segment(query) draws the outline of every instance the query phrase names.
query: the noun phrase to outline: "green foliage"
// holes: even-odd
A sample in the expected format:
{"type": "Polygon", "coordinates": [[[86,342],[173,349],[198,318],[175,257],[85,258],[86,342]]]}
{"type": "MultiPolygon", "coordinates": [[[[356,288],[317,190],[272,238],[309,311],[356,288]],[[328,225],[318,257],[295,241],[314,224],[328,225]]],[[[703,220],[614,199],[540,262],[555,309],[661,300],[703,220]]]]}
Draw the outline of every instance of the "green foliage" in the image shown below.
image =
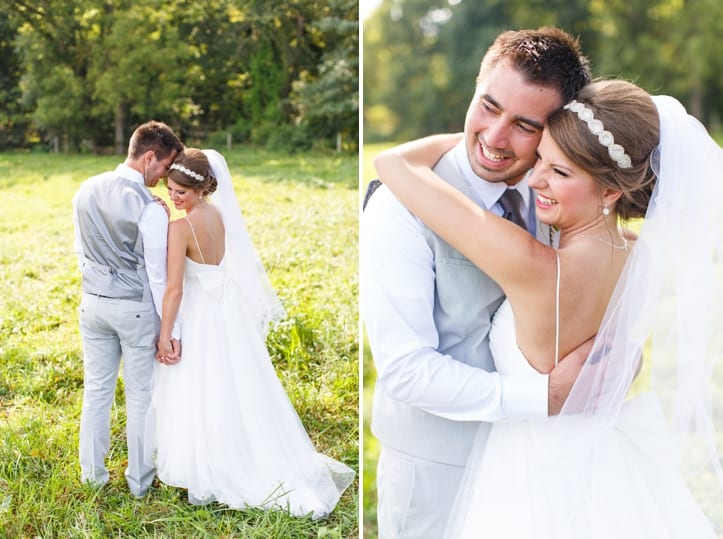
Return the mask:
{"type": "Polygon", "coordinates": [[[267,139],[267,147],[271,150],[286,152],[295,152],[309,149],[313,141],[302,127],[286,124],[282,124],[273,128],[267,139]]]}
{"type": "Polygon", "coordinates": [[[380,448],[380,444],[371,432],[371,421],[374,386],[376,376],[368,343],[365,338],[363,352],[363,437],[363,476],[362,480],[363,486],[363,531],[365,539],[372,539],[377,537],[377,506],[376,471],[380,448]]]}
{"type": "Polygon", "coordinates": [[[462,129],[466,109],[473,93],[475,77],[484,52],[502,30],[555,25],[580,38],[583,50],[590,59],[594,77],[621,77],[632,81],[651,93],[673,95],[682,101],[690,111],[713,130],[718,129],[723,111],[723,80],[719,75],[723,67],[723,58],[719,51],[719,27],[723,12],[723,4],[715,0],[684,1],[680,0],[532,0],[494,0],[479,2],[412,0],[383,0],[380,7],[364,22],[364,130],[366,142],[409,139],[436,132],[455,131],[462,129]]]}
{"type": "Polygon", "coordinates": [[[187,74],[187,62],[192,56],[191,46],[179,37],[178,26],[174,25],[157,1],[135,6],[127,10],[114,9],[99,22],[104,27],[102,33],[92,41],[94,51],[89,64],[88,79],[94,81],[91,99],[98,114],[113,115],[119,110],[127,110],[132,118],[147,118],[154,116],[165,118],[183,117],[192,113],[183,107],[190,98],[185,91],[185,78],[187,74]],[[145,37],[141,40],[137,39],[139,34],[145,37]]]}
{"type": "Polygon", "coordinates": [[[602,29],[598,58],[600,75],[619,76],[632,80],[653,93],[673,95],[681,100],[692,114],[710,125],[719,121],[723,109],[721,69],[723,69],[723,59],[719,53],[720,33],[720,21],[723,16],[723,4],[714,0],[698,0],[690,2],[680,0],[637,1],[633,2],[590,2],[592,24],[602,29]],[[626,43],[634,43],[635,47],[625,47],[626,43]]]}
{"type": "Polygon", "coordinates": [[[0,12],[0,71],[1,75],[0,80],[0,148],[11,146],[22,147],[26,144],[26,134],[29,124],[29,120],[23,112],[21,104],[21,91],[19,85],[21,74],[20,60],[15,52],[16,45],[17,23],[9,18],[6,13],[0,12]]]}
{"type": "Polygon", "coordinates": [[[332,143],[339,133],[352,140],[351,149],[357,148],[359,89],[358,35],[357,2],[353,0],[338,0],[329,3],[338,7],[338,13],[333,13],[320,20],[314,25],[327,40],[333,40],[334,46],[326,48],[318,63],[318,79],[305,72],[295,84],[294,91],[289,100],[296,109],[297,115],[302,121],[301,125],[308,134],[308,138],[314,138],[332,143]]]}
{"type": "MultiPolygon", "coordinates": [[[[430,13],[442,19],[452,11],[446,1],[411,0],[403,2],[384,1],[380,8],[364,25],[364,101],[365,141],[370,142],[385,138],[402,140],[424,134],[419,132],[420,123],[430,122],[432,131],[436,133],[444,122],[439,120],[448,113],[439,104],[444,91],[449,72],[458,61],[438,62],[434,60],[439,48],[439,28],[444,24],[432,18],[430,13]]],[[[463,109],[456,113],[461,120],[465,113],[463,109]]]]}
{"type": "Polygon", "coordinates": [[[280,87],[284,80],[285,67],[275,53],[272,44],[262,42],[250,60],[247,74],[249,79],[249,85],[243,97],[243,103],[247,111],[251,122],[266,122],[275,123],[281,121],[281,111],[279,105],[279,99],[280,87]]]}
{"type": "Polygon", "coordinates": [[[36,107],[34,114],[34,121],[37,125],[42,126],[51,134],[67,137],[73,132],[74,118],[83,115],[83,94],[82,83],[67,66],[59,65],[53,67],[44,75],[43,79],[38,81],[36,107]]]}
{"type": "MultiPolygon", "coordinates": [[[[0,192],[8,205],[0,218],[0,284],[5,292],[0,299],[0,537],[148,537],[351,538],[359,535],[357,484],[348,489],[334,513],[324,521],[292,518],[277,512],[229,510],[218,504],[202,507],[188,505],[184,491],[159,484],[140,502],[129,495],[122,472],[125,466],[124,397],[120,379],[112,419],[109,484],[97,492],[78,483],[77,436],[82,396],[82,361],[77,323],[80,282],[73,246],[71,200],[81,181],[98,172],[116,167],[117,157],[7,154],[0,154],[0,192]]],[[[296,156],[240,147],[225,153],[250,232],[289,317],[271,331],[267,343],[277,372],[317,449],[358,469],[357,221],[356,208],[357,158],[311,152],[296,156]]],[[[156,194],[167,196],[161,187],[156,194]]]]}
{"type": "Polygon", "coordinates": [[[9,14],[7,32],[12,39],[14,30],[19,28],[18,47],[5,49],[9,54],[8,66],[17,65],[23,80],[13,73],[15,94],[0,95],[0,106],[18,102],[18,90],[39,134],[46,140],[59,135],[70,151],[84,147],[103,151],[112,146],[120,154],[133,127],[151,118],[164,120],[190,140],[202,140],[212,133],[228,131],[232,126],[244,125],[247,135],[258,125],[304,124],[308,139],[328,138],[330,129],[356,141],[358,101],[357,82],[357,13],[355,0],[259,2],[240,3],[218,0],[200,3],[165,0],[107,2],[101,6],[89,0],[44,0],[34,3],[0,0],[0,17],[9,14]],[[295,87],[326,85],[342,79],[346,86],[335,92],[325,91],[323,116],[320,107],[305,106],[308,96],[293,93],[295,87]]]}

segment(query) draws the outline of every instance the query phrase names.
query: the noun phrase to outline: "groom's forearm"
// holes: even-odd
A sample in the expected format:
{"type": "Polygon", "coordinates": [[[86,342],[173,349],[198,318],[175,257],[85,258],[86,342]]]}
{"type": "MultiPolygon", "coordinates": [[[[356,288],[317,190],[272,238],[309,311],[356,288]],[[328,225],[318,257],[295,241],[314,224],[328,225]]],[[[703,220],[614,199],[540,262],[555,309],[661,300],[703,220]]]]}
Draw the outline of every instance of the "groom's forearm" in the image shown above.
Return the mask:
{"type": "Polygon", "coordinates": [[[479,421],[492,422],[544,418],[547,414],[547,376],[502,376],[495,372],[489,372],[468,365],[430,349],[416,351],[406,356],[386,361],[386,367],[380,374],[376,382],[387,395],[396,400],[438,416],[457,421],[479,421]]]}

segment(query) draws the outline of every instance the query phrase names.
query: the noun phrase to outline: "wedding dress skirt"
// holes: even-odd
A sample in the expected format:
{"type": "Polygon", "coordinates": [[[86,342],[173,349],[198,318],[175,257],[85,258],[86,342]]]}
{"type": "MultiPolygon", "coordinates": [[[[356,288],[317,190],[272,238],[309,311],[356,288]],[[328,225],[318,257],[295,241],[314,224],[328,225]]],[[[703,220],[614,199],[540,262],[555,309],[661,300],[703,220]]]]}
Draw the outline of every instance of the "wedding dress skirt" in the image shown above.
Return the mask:
{"type": "Polygon", "coordinates": [[[159,478],[167,484],[188,489],[189,498],[193,503],[220,502],[236,509],[255,507],[283,509],[298,517],[311,513],[315,519],[329,514],[356,474],[352,469],[316,451],[274,371],[262,336],[244,306],[243,284],[236,281],[228,252],[219,266],[200,264],[186,258],[183,299],[180,310],[182,325],[182,358],[175,366],[157,364],[151,405],[147,420],[146,455],[155,461],[159,478]]]}
{"type": "MultiPolygon", "coordinates": [[[[607,539],[716,538],[715,534],[678,473],[666,439],[666,429],[661,409],[653,394],[644,394],[625,403],[616,424],[605,431],[593,433],[591,421],[567,416],[565,424],[553,421],[496,423],[492,428],[487,442],[475,443],[445,534],[446,538],[525,539],[607,539]]],[[[490,335],[490,345],[498,372],[504,375],[521,376],[534,373],[517,346],[512,311],[506,300],[496,313],[490,335]]]]}

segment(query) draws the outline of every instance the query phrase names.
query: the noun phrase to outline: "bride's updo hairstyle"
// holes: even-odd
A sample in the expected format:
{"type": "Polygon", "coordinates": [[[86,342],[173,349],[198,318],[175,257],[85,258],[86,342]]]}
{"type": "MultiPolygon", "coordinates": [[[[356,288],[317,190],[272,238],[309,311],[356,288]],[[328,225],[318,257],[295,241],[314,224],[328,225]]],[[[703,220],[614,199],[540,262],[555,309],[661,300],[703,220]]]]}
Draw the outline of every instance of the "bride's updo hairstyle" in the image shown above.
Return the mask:
{"type": "Polygon", "coordinates": [[[200,149],[194,148],[187,148],[178,154],[169,169],[166,177],[179,185],[200,193],[204,196],[210,195],[217,190],[217,180],[211,173],[210,165],[207,157],[200,149]]]}
{"type": "Polygon", "coordinates": [[[614,209],[623,220],[644,217],[657,178],[651,167],[650,155],[659,143],[660,133],[657,110],[649,94],[632,83],[619,80],[601,80],[589,84],[581,89],[574,101],[554,113],[548,118],[546,126],[551,137],[571,161],[592,175],[601,186],[623,192],[614,209]],[[615,145],[622,147],[609,150],[610,141],[603,138],[603,142],[593,131],[600,132],[600,124],[590,122],[601,121],[602,129],[611,133],[615,145]]]}

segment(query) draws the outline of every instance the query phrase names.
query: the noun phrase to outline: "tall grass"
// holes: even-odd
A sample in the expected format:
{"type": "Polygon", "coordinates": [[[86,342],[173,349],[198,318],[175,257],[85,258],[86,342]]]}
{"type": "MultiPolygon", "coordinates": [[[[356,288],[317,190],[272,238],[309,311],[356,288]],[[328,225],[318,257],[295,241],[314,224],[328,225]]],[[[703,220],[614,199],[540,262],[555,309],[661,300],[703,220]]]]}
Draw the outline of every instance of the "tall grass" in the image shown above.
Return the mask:
{"type": "MultiPolygon", "coordinates": [[[[273,511],[235,511],[218,504],[202,507],[188,505],[184,491],[158,483],[143,500],[137,501],[129,493],[122,473],[126,464],[124,395],[119,379],[112,419],[109,484],[97,491],[80,484],[77,444],[83,378],[77,315],[81,282],[73,247],[71,200],[80,183],[91,175],[114,168],[121,158],[14,153],[0,155],[0,198],[5,202],[0,221],[0,430],[0,537],[150,537],[347,538],[359,535],[357,482],[345,492],[336,510],[326,520],[314,521],[273,511]]],[[[289,156],[242,148],[225,153],[251,236],[288,313],[287,319],[271,331],[267,343],[277,372],[317,449],[358,469],[357,176],[357,156],[320,155],[289,156]]],[[[161,185],[155,192],[167,198],[161,185]]]]}

